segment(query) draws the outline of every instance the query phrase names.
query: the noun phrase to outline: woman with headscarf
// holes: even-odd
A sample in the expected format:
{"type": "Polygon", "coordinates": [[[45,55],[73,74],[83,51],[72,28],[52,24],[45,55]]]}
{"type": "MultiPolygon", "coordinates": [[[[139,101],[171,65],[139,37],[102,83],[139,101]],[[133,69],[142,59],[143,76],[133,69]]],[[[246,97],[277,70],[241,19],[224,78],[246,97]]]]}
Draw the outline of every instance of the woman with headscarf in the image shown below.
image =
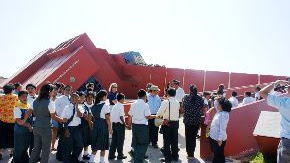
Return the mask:
{"type": "Polygon", "coordinates": [[[202,113],[203,111],[204,102],[202,98],[197,93],[197,88],[195,85],[191,85],[190,88],[190,94],[185,96],[183,100],[184,114],[185,133],[186,141],[186,149],[188,157],[188,159],[194,159],[194,155],[196,144],[196,137],[200,126],[202,113]]]}

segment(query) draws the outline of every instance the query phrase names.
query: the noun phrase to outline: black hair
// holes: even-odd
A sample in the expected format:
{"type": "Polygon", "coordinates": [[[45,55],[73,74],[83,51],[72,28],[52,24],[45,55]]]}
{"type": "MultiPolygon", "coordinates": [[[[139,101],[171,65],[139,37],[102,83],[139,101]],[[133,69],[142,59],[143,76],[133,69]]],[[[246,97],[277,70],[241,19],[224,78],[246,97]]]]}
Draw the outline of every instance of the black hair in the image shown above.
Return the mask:
{"type": "Polygon", "coordinates": [[[217,95],[223,95],[224,94],[224,90],[218,90],[217,93],[217,95]]]}
{"type": "Polygon", "coordinates": [[[209,95],[211,95],[211,93],[207,91],[206,90],[203,94],[204,98],[205,97],[209,95]]]}
{"type": "Polygon", "coordinates": [[[68,88],[72,89],[72,86],[68,85],[65,85],[64,89],[68,88]]]}
{"type": "Polygon", "coordinates": [[[97,104],[101,102],[102,98],[108,95],[108,94],[106,90],[101,90],[97,93],[96,97],[95,104],[97,104]]]}
{"type": "Polygon", "coordinates": [[[236,91],[234,91],[236,90],[232,91],[232,96],[235,97],[238,95],[236,91]]]}
{"type": "Polygon", "coordinates": [[[77,91],[76,94],[78,94],[80,96],[84,96],[86,94],[82,91],[77,91]]]}
{"type": "Polygon", "coordinates": [[[150,83],[147,83],[146,86],[146,88],[152,88],[150,87],[154,84],[150,83]]]}
{"type": "Polygon", "coordinates": [[[39,95],[37,99],[37,100],[48,99],[50,98],[50,93],[53,89],[53,85],[49,83],[47,83],[43,85],[40,89],[39,95]]]}
{"type": "Polygon", "coordinates": [[[65,87],[64,86],[62,83],[58,82],[54,83],[54,84],[59,90],[61,87],[65,87]]]}
{"type": "Polygon", "coordinates": [[[145,90],[144,89],[140,89],[137,94],[138,96],[138,98],[142,98],[147,95],[145,90]]]}
{"type": "Polygon", "coordinates": [[[176,93],[176,90],[172,88],[170,88],[167,90],[167,94],[171,97],[175,97],[176,93]]]}
{"type": "Polygon", "coordinates": [[[260,91],[261,89],[258,85],[256,88],[256,91],[260,91]]]}
{"type": "Polygon", "coordinates": [[[31,83],[26,85],[26,90],[30,87],[34,87],[32,88],[36,89],[36,86],[33,84],[31,83]]]}
{"type": "Polygon", "coordinates": [[[230,101],[227,99],[223,97],[221,98],[219,98],[218,101],[221,106],[223,111],[230,112],[231,112],[232,105],[230,101]]]}
{"type": "Polygon", "coordinates": [[[18,93],[18,97],[19,97],[25,94],[28,95],[28,92],[26,91],[21,91],[18,93]]]}
{"type": "Polygon", "coordinates": [[[92,86],[95,86],[94,83],[87,83],[86,86],[86,88],[88,88],[92,86]]]}
{"type": "Polygon", "coordinates": [[[196,96],[198,91],[197,92],[197,88],[196,85],[190,85],[189,89],[190,93],[190,95],[195,96],[196,96]]]}
{"type": "Polygon", "coordinates": [[[12,93],[12,92],[14,89],[14,85],[10,84],[7,84],[3,86],[3,88],[4,94],[8,94],[12,93]]]}
{"type": "Polygon", "coordinates": [[[17,82],[15,83],[14,84],[14,88],[16,89],[23,84],[19,83],[21,82],[17,82]]]}
{"type": "Polygon", "coordinates": [[[250,98],[252,94],[252,93],[248,91],[244,93],[246,94],[245,95],[249,96],[250,98]]]}
{"type": "Polygon", "coordinates": [[[117,100],[120,101],[124,99],[125,99],[125,95],[122,93],[118,93],[117,96],[117,100]]]}
{"type": "Polygon", "coordinates": [[[224,84],[220,84],[218,87],[218,90],[224,90],[225,87],[224,84]]]}
{"type": "Polygon", "coordinates": [[[96,95],[95,96],[95,92],[91,91],[88,91],[86,95],[86,98],[91,95],[91,97],[92,95],[94,99],[96,95]]]}

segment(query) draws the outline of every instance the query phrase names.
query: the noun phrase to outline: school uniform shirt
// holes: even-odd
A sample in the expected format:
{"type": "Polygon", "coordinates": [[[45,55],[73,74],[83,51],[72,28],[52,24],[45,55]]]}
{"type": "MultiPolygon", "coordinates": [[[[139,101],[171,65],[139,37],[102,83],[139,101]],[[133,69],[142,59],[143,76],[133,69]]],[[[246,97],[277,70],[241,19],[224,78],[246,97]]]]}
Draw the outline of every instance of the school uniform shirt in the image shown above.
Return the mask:
{"type": "Polygon", "coordinates": [[[242,104],[245,105],[253,102],[257,100],[256,99],[252,97],[245,97],[243,100],[242,104]]]}
{"type": "Polygon", "coordinates": [[[258,93],[260,92],[256,92],[255,95],[255,99],[260,100],[261,98],[260,94],[258,93]]]}
{"type": "Polygon", "coordinates": [[[119,102],[117,102],[113,107],[111,112],[110,114],[111,122],[114,123],[119,123],[123,124],[121,120],[120,119],[121,116],[125,117],[124,108],[123,104],[122,104],[119,102]]]}
{"type": "Polygon", "coordinates": [[[13,112],[14,112],[14,119],[18,119],[17,118],[21,119],[22,117],[21,116],[22,114],[21,109],[25,109],[28,110],[29,106],[30,108],[29,104],[27,104],[28,108],[21,108],[18,106],[16,106],[13,112]]]}
{"type": "Polygon", "coordinates": [[[106,114],[110,114],[110,108],[108,104],[104,101],[101,101],[100,104],[105,103],[102,108],[100,115],[100,118],[105,119],[106,119],[106,114]]]}
{"type": "Polygon", "coordinates": [[[161,104],[161,100],[159,96],[158,95],[154,96],[153,95],[149,93],[147,96],[148,101],[147,103],[149,106],[151,114],[155,114],[153,115],[157,114],[158,110],[159,109],[161,104]]]}
{"type": "Polygon", "coordinates": [[[70,104],[70,101],[68,96],[63,95],[61,96],[56,100],[55,101],[55,107],[57,115],[61,116],[63,112],[64,108],[70,104]]]}
{"type": "Polygon", "coordinates": [[[232,96],[232,97],[229,98],[230,103],[231,101],[232,107],[237,107],[238,106],[238,102],[237,98],[232,96]]]}
{"type": "MultiPolygon", "coordinates": [[[[51,112],[51,114],[56,112],[55,105],[56,104],[52,101],[51,100],[48,106],[49,112],[50,114],[51,112]]],[[[30,106],[30,109],[34,110],[33,106],[34,105],[30,106]]]]}
{"type": "Polygon", "coordinates": [[[27,97],[27,103],[31,106],[32,106],[34,101],[38,96],[37,95],[33,96],[29,95],[27,97]]]}
{"type": "Polygon", "coordinates": [[[210,129],[210,137],[215,140],[218,141],[220,140],[225,141],[227,139],[227,135],[226,130],[229,119],[229,113],[224,111],[221,111],[216,113],[212,121],[210,129]]]}
{"type": "Polygon", "coordinates": [[[112,102],[117,99],[117,92],[113,93],[114,92],[109,92],[108,97],[110,105],[116,105],[112,102]]]}
{"type": "MultiPolygon", "coordinates": [[[[91,108],[93,107],[94,103],[90,104],[89,104],[86,102],[84,102],[83,107],[85,106],[89,108],[89,113],[87,114],[91,114],[91,108]]],[[[84,111],[85,111],[85,110],[84,109],[84,111]]]]}
{"type": "Polygon", "coordinates": [[[175,98],[171,97],[169,97],[168,100],[166,100],[162,102],[160,107],[157,113],[157,116],[163,117],[163,119],[167,119],[171,121],[178,121],[179,119],[179,112],[180,104],[175,98]],[[170,103],[170,116],[169,113],[169,101],[170,103]]]}
{"type": "MultiPolygon", "coordinates": [[[[61,117],[63,118],[70,119],[73,114],[74,104],[71,103],[65,107],[62,113],[61,117]]],[[[81,123],[81,118],[77,116],[77,108],[75,108],[75,113],[73,119],[68,125],[69,126],[79,126],[81,123]]],[[[85,112],[82,110],[82,106],[81,108],[78,106],[81,113],[85,112]]]]}
{"type": "Polygon", "coordinates": [[[176,91],[176,96],[175,97],[178,102],[182,102],[183,97],[184,99],[185,94],[184,90],[180,87],[178,87],[178,89],[176,91]]]}
{"type": "Polygon", "coordinates": [[[138,99],[137,101],[132,104],[129,112],[129,115],[132,116],[132,123],[135,124],[143,124],[148,125],[148,121],[145,116],[147,116],[151,115],[150,109],[148,105],[148,103],[147,105],[143,99],[138,99]]]}

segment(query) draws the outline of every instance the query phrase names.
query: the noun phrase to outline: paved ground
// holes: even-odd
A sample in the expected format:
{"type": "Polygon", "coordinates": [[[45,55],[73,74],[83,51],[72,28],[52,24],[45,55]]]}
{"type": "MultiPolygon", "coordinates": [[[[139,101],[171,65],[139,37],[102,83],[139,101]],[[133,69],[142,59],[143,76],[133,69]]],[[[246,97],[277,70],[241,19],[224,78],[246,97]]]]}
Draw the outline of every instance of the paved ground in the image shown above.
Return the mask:
{"type": "MultiPolygon", "coordinates": [[[[197,159],[193,160],[189,160],[185,157],[187,156],[185,148],[185,135],[184,137],[185,132],[184,128],[184,124],[180,120],[179,137],[179,146],[181,150],[179,151],[180,159],[178,162],[193,163],[204,163],[204,161],[203,160],[199,158],[199,145],[200,147],[199,139],[197,139],[197,147],[195,153],[195,157],[197,157],[197,159]]],[[[130,148],[131,142],[131,132],[130,130],[126,130],[126,136],[124,148],[124,153],[129,157],[125,160],[120,161],[118,160],[108,161],[107,158],[106,158],[106,162],[113,163],[122,163],[133,162],[132,158],[129,156],[128,152],[130,151],[131,147],[130,148]]],[[[149,147],[147,151],[147,155],[150,157],[144,162],[149,163],[160,163],[159,159],[162,158],[162,154],[159,149],[155,149],[150,146],[149,147]]],[[[50,156],[50,163],[62,163],[60,162],[55,160],[55,152],[52,152],[50,156]]],[[[6,163],[11,162],[11,158],[9,161],[8,156],[8,154],[6,154],[3,159],[0,163],[6,163]]],[[[162,135],[159,135],[159,139],[158,143],[160,148],[162,145],[162,135]]],[[[99,154],[97,154],[96,160],[95,162],[97,163],[99,160],[99,154]]],[[[108,156],[108,152],[106,152],[106,157],[107,157],[108,156]]]]}

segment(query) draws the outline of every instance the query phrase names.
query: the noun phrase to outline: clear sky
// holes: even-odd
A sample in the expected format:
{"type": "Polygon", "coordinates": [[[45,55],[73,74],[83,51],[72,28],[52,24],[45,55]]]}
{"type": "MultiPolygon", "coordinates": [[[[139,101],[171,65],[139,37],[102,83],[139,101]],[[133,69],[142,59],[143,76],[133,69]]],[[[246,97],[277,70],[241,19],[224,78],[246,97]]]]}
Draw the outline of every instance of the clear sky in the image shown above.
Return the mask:
{"type": "Polygon", "coordinates": [[[118,53],[128,51],[139,51],[147,63],[157,63],[168,67],[237,72],[280,75],[290,75],[290,0],[284,0],[177,0],[148,0],[144,1],[132,0],[105,0],[101,1],[95,0],[45,0],[19,0],[7,1],[1,0],[0,5],[0,55],[1,59],[0,70],[0,76],[9,77],[41,51],[51,47],[52,48],[64,41],[80,34],[86,32],[97,47],[106,49],[111,53],[118,53]]]}

